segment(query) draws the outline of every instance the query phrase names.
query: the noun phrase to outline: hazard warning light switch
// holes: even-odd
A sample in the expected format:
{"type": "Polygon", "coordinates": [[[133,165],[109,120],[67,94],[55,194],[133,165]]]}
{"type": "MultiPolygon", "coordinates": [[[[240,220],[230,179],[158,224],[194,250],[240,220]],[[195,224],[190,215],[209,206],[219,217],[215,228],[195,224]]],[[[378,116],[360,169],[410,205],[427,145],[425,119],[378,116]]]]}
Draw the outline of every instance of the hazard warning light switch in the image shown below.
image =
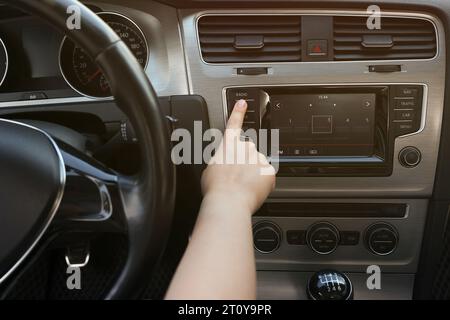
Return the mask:
{"type": "Polygon", "coordinates": [[[308,40],[307,55],[310,56],[327,56],[328,54],[328,41],[326,40],[308,40]]]}

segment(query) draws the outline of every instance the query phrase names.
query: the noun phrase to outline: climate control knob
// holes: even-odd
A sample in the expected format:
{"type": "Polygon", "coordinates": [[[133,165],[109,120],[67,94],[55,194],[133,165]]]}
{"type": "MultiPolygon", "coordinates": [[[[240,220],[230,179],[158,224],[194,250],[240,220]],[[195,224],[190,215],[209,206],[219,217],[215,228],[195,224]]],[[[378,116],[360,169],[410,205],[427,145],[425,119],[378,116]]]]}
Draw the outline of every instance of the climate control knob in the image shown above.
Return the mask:
{"type": "Polygon", "coordinates": [[[310,248],[317,253],[322,254],[329,254],[335,251],[340,241],[340,237],[338,229],[330,223],[326,222],[321,222],[315,224],[311,226],[307,232],[307,242],[310,248]]]}
{"type": "Polygon", "coordinates": [[[367,230],[365,234],[365,242],[368,249],[373,253],[377,255],[388,255],[395,251],[397,247],[399,239],[398,232],[394,227],[389,224],[385,223],[377,223],[370,226],[367,230]]]}
{"type": "Polygon", "coordinates": [[[281,232],[277,225],[271,222],[263,221],[256,224],[253,228],[254,247],[261,253],[269,253],[273,252],[279,248],[281,241],[281,232]]]}

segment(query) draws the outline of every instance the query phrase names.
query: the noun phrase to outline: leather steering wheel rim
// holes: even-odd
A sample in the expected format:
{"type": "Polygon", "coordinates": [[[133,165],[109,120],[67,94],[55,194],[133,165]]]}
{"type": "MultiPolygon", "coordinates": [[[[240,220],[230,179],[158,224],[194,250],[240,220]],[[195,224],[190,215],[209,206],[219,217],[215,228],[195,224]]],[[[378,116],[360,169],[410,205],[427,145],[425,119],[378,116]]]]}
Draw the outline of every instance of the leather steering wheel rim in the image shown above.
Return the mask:
{"type": "Polygon", "coordinates": [[[87,52],[99,65],[107,78],[113,95],[118,106],[128,117],[139,140],[142,164],[138,174],[133,177],[126,177],[128,190],[121,190],[123,203],[127,206],[127,229],[129,244],[127,261],[120,275],[106,296],[107,299],[136,298],[145,285],[140,276],[144,272],[148,275],[153,269],[163,250],[169,234],[175,199],[175,168],[170,157],[170,140],[167,122],[160,110],[157,96],[145,73],[129,49],[106,23],[88,8],[76,0],[3,0],[5,4],[12,6],[41,18],[66,35],[87,52]],[[72,6],[79,7],[81,18],[81,29],[68,30],[66,23],[69,16],[67,9],[72,6]]]}

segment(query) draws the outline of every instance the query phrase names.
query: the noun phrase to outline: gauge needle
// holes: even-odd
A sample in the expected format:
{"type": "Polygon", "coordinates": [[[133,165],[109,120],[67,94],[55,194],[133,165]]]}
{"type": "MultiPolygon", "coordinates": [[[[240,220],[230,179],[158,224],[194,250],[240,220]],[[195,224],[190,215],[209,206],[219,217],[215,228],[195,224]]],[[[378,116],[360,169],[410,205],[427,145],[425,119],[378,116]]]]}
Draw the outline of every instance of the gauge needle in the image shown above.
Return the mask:
{"type": "Polygon", "coordinates": [[[94,74],[89,77],[87,82],[91,82],[93,80],[99,75],[101,74],[101,70],[99,68],[94,74]]]}

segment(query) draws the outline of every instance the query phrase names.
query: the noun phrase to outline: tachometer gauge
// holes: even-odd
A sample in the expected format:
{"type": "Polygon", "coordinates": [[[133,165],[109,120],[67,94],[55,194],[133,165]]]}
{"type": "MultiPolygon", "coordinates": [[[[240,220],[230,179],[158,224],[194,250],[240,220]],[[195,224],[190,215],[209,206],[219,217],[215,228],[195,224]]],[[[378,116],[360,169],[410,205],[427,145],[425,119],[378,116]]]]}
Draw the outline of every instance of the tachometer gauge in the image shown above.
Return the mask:
{"type": "MultiPolygon", "coordinates": [[[[112,96],[109,84],[105,76],[95,62],[79,47],[72,41],[69,38],[65,37],[62,42],[60,50],[60,66],[63,76],[69,85],[76,91],[85,96],[101,98],[112,96]]],[[[103,12],[98,14],[119,36],[132,52],[143,69],[147,66],[149,55],[147,41],[142,31],[133,21],[126,17],[116,13],[103,12]]]]}
{"type": "Polygon", "coordinates": [[[6,77],[6,76],[8,69],[8,56],[7,52],[6,47],[2,40],[0,38],[0,86],[1,86],[6,77]]]}

